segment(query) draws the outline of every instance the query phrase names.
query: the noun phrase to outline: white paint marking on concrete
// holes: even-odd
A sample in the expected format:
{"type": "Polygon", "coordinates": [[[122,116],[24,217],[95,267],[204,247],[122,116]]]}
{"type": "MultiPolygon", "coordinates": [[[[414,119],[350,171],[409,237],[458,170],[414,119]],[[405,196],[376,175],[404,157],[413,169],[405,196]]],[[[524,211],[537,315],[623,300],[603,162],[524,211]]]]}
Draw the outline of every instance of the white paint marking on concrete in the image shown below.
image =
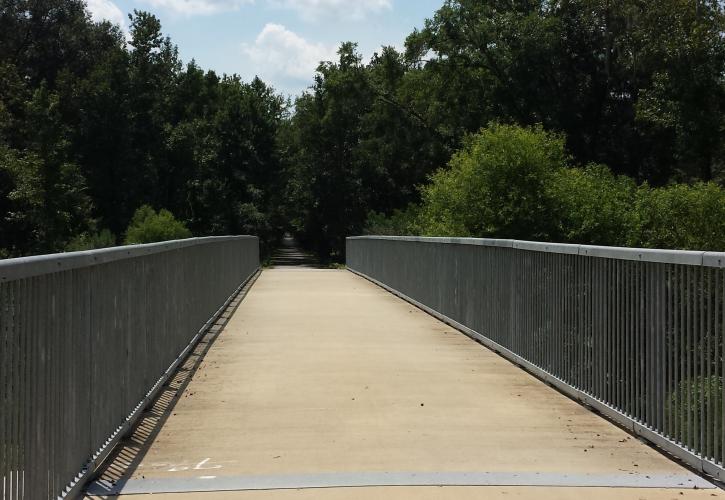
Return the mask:
{"type": "Polygon", "coordinates": [[[208,465],[212,458],[206,458],[195,465],[179,464],[161,464],[164,466],[171,465],[171,467],[165,470],[168,472],[182,472],[192,470],[211,470],[220,469],[224,467],[220,464],[214,465],[208,465]]]}
{"type": "Polygon", "coordinates": [[[206,458],[198,463],[194,468],[194,470],[206,470],[219,469],[223,467],[220,465],[206,466],[206,464],[212,459],[210,458],[206,458]]]}

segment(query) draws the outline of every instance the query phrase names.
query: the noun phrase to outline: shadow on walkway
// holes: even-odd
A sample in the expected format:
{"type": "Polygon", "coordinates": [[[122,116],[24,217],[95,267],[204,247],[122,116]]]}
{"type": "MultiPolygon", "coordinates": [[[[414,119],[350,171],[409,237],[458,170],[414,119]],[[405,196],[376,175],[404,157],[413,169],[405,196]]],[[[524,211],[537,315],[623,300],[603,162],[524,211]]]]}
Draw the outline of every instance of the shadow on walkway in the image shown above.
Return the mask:
{"type": "MultiPolygon", "coordinates": [[[[143,459],[166,421],[173,412],[177,402],[183,397],[187,397],[186,388],[200,366],[204,358],[224,328],[259,276],[259,271],[237,294],[218,318],[208,329],[157,397],[145,411],[131,434],[120,442],[97,470],[97,477],[88,486],[94,486],[96,490],[105,490],[110,492],[127,482],[143,459]]],[[[81,497],[89,499],[117,498],[113,495],[95,494],[81,497]]]]}

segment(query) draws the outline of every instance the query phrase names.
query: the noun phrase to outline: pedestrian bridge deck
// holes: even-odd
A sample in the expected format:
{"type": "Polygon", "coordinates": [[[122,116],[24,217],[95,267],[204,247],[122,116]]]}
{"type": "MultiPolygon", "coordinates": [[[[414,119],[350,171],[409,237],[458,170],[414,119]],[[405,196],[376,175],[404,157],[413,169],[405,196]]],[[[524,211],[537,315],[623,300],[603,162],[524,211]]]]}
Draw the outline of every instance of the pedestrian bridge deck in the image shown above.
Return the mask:
{"type": "Polygon", "coordinates": [[[344,270],[265,269],[222,330],[210,332],[153,408],[146,414],[132,438],[124,442],[88,493],[88,498],[133,494],[155,494],[155,499],[258,499],[397,498],[424,499],[522,498],[565,499],[655,499],[723,497],[721,491],[632,436],[445,324],[360,277],[344,270]]]}

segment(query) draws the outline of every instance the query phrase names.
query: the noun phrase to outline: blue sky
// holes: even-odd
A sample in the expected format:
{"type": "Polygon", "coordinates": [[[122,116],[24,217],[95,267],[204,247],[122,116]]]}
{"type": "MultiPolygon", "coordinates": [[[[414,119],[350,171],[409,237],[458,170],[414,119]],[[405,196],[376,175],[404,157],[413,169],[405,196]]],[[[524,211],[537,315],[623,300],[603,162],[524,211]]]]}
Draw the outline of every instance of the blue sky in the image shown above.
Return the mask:
{"type": "Polygon", "coordinates": [[[310,85],[318,62],[334,58],[336,49],[342,41],[355,41],[366,60],[383,45],[391,45],[402,48],[406,36],[416,27],[422,27],[425,18],[431,17],[444,0],[87,0],[89,9],[95,19],[108,19],[127,27],[126,14],[136,9],[150,11],[160,18],[164,31],[178,45],[181,56],[185,63],[193,58],[203,68],[229,74],[236,73],[248,81],[257,74],[283,94],[297,95],[310,85]]]}

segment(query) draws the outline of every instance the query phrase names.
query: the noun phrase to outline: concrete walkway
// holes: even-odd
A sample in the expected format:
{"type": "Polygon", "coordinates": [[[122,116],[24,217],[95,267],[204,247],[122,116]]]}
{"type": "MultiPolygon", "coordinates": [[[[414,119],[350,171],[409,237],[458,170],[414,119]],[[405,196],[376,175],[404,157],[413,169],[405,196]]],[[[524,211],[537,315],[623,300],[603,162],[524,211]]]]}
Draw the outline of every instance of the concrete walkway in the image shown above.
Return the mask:
{"type": "Polygon", "coordinates": [[[463,499],[516,498],[539,499],[670,499],[723,497],[721,491],[591,412],[451,328],[347,270],[277,269],[264,271],[223,331],[207,340],[101,476],[88,498],[103,498],[103,493],[154,494],[154,498],[178,500],[201,499],[463,499]]]}

